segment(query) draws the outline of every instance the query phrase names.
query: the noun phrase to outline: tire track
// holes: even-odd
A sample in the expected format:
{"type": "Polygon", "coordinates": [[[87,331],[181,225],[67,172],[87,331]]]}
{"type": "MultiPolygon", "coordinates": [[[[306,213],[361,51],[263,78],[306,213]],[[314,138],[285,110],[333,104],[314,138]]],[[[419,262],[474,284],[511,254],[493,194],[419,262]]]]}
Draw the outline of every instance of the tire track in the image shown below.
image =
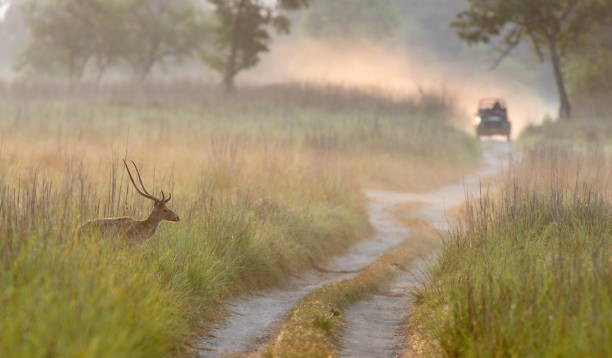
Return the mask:
{"type": "MultiPolygon", "coordinates": [[[[200,357],[240,357],[257,356],[257,350],[278,333],[281,323],[294,306],[309,293],[326,285],[355,276],[357,271],[369,265],[384,253],[409,237],[410,231],[392,215],[391,210],[395,205],[409,201],[422,201],[428,204],[415,210],[415,217],[423,218],[439,229],[444,229],[448,222],[445,209],[460,205],[465,197],[465,188],[479,183],[480,177],[496,173],[497,167],[488,167],[477,174],[465,180],[463,184],[452,185],[428,194],[414,194],[372,190],[366,191],[366,195],[371,199],[368,210],[371,223],[376,232],[371,238],[356,245],[345,254],[331,260],[325,266],[330,272],[324,272],[313,270],[293,279],[284,287],[266,290],[254,295],[237,298],[229,302],[228,307],[232,313],[227,319],[212,330],[210,336],[203,338],[197,347],[196,354],[200,357]],[[343,271],[353,271],[353,273],[340,273],[343,271]]],[[[350,324],[343,337],[351,341],[342,340],[347,349],[351,346],[357,347],[372,338],[357,332],[352,336],[350,324]],[[358,337],[356,341],[349,337],[358,337]]],[[[341,352],[343,356],[360,357],[379,357],[380,355],[360,355],[363,351],[355,349],[341,352]]],[[[389,292],[396,292],[395,284],[399,285],[397,289],[405,291],[402,283],[405,277],[402,273],[388,288],[389,292]]],[[[491,143],[496,154],[502,154],[505,143],[491,143]]],[[[498,162],[498,155],[486,155],[485,160],[490,166],[498,162]]],[[[354,323],[358,320],[367,319],[367,315],[359,315],[358,304],[355,308],[354,323]]],[[[380,346],[389,344],[387,340],[380,338],[380,346]]],[[[347,321],[353,320],[353,312],[347,317],[347,321]]],[[[389,324],[393,331],[397,331],[395,325],[389,324]]],[[[384,302],[385,307],[396,302],[384,302]]],[[[381,330],[381,335],[390,336],[381,330]]],[[[375,351],[382,352],[374,347],[375,351]]],[[[405,302],[406,296],[401,301],[405,302]]]]}
{"type": "Polygon", "coordinates": [[[290,280],[289,284],[285,287],[267,290],[251,296],[243,297],[231,301],[227,307],[234,313],[211,332],[211,336],[204,339],[198,346],[197,353],[199,357],[240,357],[247,356],[277,334],[280,324],[293,307],[310,292],[331,283],[355,276],[359,270],[369,265],[384,253],[407,238],[411,231],[392,217],[390,210],[394,204],[386,201],[378,201],[375,194],[369,196],[373,198],[368,210],[371,222],[377,232],[369,239],[358,244],[349,250],[346,254],[336,258],[325,264],[326,269],[337,272],[321,272],[317,270],[313,270],[299,277],[290,280]],[[343,271],[355,271],[351,273],[339,273],[343,271]]]}
{"type": "MultiPolygon", "coordinates": [[[[411,301],[410,293],[419,283],[425,274],[428,263],[435,260],[435,253],[426,259],[418,260],[407,266],[408,270],[398,274],[390,284],[384,286],[379,292],[368,299],[355,304],[345,311],[343,316],[346,326],[342,333],[339,356],[344,357],[401,357],[405,351],[406,338],[403,331],[410,313],[411,301]]],[[[379,191],[375,194],[381,201],[390,202],[417,200],[426,204],[419,207],[414,211],[412,217],[424,219],[437,229],[444,232],[448,231],[451,219],[447,214],[447,210],[462,204],[467,196],[472,197],[479,191],[482,178],[499,172],[503,169],[506,155],[512,152],[511,144],[500,142],[482,143],[486,153],[485,159],[488,166],[475,175],[465,179],[463,185],[451,185],[431,193],[423,194],[409,194],[379,191]]]]}

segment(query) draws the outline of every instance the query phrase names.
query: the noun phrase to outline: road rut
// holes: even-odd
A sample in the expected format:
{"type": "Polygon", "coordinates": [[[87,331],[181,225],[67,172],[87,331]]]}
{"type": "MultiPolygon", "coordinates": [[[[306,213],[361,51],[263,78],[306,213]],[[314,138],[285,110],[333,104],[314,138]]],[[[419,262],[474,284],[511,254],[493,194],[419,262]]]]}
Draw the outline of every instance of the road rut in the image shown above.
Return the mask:
{"type": "MultiPolygon", "coordinates": [[[[200,342],[197,351],[198,357],[237,357],[252,356],[264,344],[277,334],[281,323],[294,306],[309,293],[328,284],[355,276],[355,273],[325,273],[314,270],[294,278],[284,287],[266,290],[253,295],[241,297],[229,302],[228,307],[233,313],[211,331],[211,335],[200,342]]],[[[370,221],[376,232],[371,238],[356,245],[345,254],[330,260],[324,267],[334,271],[354,271],[366,267],[387,251],[410,237],[410,231],[392,215],[391,210],[395,205],[405,202],[418,201],[427,203],[415,210],[415,217],[423,218],[440,230],[445,230],[448,224],[446,209],[461,204],[465,198],[466,188],[474,188],[478,184],[481,177],[495,173],[498,169],[499,154],[510,151],[505,143],[483,143],[493,148],[485,158],[489,166],[477,174],[466,179],[463,183],[449,186],[427,194],[400,193],[376,190],[367,190],[366,195],[371,199],[368,209],[370,221]]],[[[398,324],[381,317],[382,323],[378,343],[369,350],[358,349],[361,343],[373,342],[375,338],[358,325],[357,321],[370,320],[370,315],[377,312],[385,314],[390,313],[407,312],[407,306],[394,300],[375,302],[376,296],[372,302],[365,301],[356,305],[347,312],[347,320],[349,324],[343,339],[345,350],[341,352],[343,356],[358,357],[379,357],[378,353],[386,351],[387,347],[394,347],[398,345],[394,337],[398,329],[398,324]]],[[[393,292],[405,292],[405,287],[408,278],[415,275],[416,271],[410,270],[396,279],[386,290],[393,292]]],[[[400,295],[401,301],[405,302],[407,298],[400,295]]]]}
{"type": "MultiPolygon", "coordinates": [[[[340,341],[341,350],[338,354],[342,357],[401,357],[405,351],[406,338],[403,331],[409,315],[412,302],[410,293],[421,281],[428,264],[435,260],[435,252],[426,258],[418,260],[408,265],[407,270],[397,275],[391,283],[382,287],[380,291],[368,299],[354,304],[342,314],[346,325],[340,341]]],[[[466,197],[477,197],[481,189],[480,185],[482,178],[500,172],[508,162],[512,149],[510,143],[494,142],[483,143],[487,166],[476,174],[465,179],[462,184],[452,185],[426,194],[413,194],[379,191],[369,193],[380,201],[393,205],[399,203],[413,201],[425,203],[413,211],[412,217],[426,220],[433,227],[443,232],[447,232],[452,220],[447,213],[449,209],[462,204],[466,197]]]]}

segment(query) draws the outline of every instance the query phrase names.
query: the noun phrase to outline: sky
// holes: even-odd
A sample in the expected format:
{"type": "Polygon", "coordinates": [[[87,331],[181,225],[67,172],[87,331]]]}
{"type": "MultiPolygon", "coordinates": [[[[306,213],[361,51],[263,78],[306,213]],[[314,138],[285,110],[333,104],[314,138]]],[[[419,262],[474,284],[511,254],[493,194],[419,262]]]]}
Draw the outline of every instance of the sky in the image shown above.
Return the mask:
{"type": "Polygon", "coordinates": [[[7,0],[0,0],[0,22],[4,21],[6,17],[6,15],[11,7],[11,1],[7,0]]]}

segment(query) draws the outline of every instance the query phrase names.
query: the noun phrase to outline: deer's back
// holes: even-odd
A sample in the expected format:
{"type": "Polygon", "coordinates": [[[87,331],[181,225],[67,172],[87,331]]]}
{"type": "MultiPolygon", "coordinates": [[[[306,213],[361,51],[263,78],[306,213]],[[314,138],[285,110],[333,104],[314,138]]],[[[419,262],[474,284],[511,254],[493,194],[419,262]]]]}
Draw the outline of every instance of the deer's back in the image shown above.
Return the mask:
{"type": "Polygon", "coordinates": [[[125,237],[132,233],[137,225],[137,221],[129,217],[119,217],[115,218],[107,218],[91,220],[80,227],[78,231],[78,236],[80,237],[88,235],[97,235],[110,238],[121,237],[125,237]]]}

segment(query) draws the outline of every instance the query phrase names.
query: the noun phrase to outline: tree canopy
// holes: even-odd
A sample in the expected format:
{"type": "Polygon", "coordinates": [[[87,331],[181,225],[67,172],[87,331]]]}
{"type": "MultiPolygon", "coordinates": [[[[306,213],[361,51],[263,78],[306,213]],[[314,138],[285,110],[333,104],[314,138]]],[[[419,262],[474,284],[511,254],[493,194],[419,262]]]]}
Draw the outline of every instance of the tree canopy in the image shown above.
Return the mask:
{"type": "Polygon", "coordinates": [[[274,29],[280,33],[288,33],[290,28],[290,21],[284,11],[296,10],[307,6],[311,0],[278,0],[272,1],[250,0],[207,0],[215,7],[216,21],[213,30],[214,49],[204,52],[203,58],[211,67],[222,74],[224,87],[230,93],[234,88],[234,79],[240,71],[254,67],[260,61],[260,54],[269,50],[268,46],[271,40],[270,29],[274,29]]]}
{"type": "Polygon", "coordinates": [[[192,0],[27,0],[24,6],[25,19],[30,32],[29,40],[19,60],[17,68],[25,72],[65,75],[77,80],[93,68],[98,81],[110,67],[121,65],[130,67],[137,78],[144,80],[155,66],[163,66],[168,59],[177,60],[193,57],[197,54],[213,69],[221,73],[225,87],[230,92],[234,86],[234,79],[240,71],[251,68],[259,62],[261,53],[266,52],[271,41],[271,29],[283,34],[289,32],[290,22],[286,12],[306,7],[311,0],[199,0],[209,2],[214,11],[207,11],[203,3],[199,5],[192,0]]]}
{"type": "Polygon", "coordinates": [[[568,60],[569,81],[569,91],[572,96],[584,100],[591,97],[608,96],[612,95],[612,56],[612,18],[605,23],[597,26],[585,39],[582,44],[575,49],[568,60]]]}
{"type": "Polygon", "coordinates": [[[571,106],[566,85],[566,79],[563,70],[563,60],[571,48],[582,40],[596,24],[610,16],[609,3],[603,0],[514,0],[510,1],[492,0],[469,0],[469,8],[459,13],[452,25],[457,31],[459,36],[469,43],[493,43],[500,54],[499,62],[521,43],[526,40],[530,42],[536,54],[543,60],[548,55],[552,66],[560,102],[559,119],[569,119],[571,115],[571,106]]]}
{"type": "Polygon", "coordinates": [[[179,59],[195,51],[201,39],[199,31],[203,25],[199,14],[189,1],[142,0],[30,0],[24,5],[26,22],[30,30],[30,38],[21,56],[17,68],[27,72],[67,75],[73,78],[81,78],[88,67],[94,65],[98,80],[109,67],[122,63],[132,68],[138,78],[144,79],[156,64],[163,64],[166,59],[171,58],[179,59]]]}

